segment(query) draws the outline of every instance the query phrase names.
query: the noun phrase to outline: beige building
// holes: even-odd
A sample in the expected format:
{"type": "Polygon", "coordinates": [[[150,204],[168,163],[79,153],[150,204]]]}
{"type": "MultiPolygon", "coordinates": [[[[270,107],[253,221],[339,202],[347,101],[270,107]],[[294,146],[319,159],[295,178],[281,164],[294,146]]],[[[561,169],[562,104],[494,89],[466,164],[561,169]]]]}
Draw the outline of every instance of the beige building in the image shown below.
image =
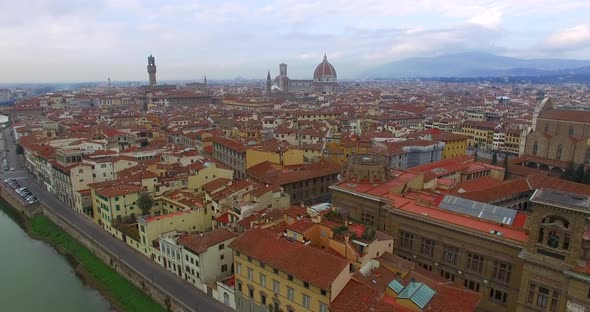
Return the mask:
{"type": "Polygon", "coordinates": [[[569,110],[553,108],[551,100],[547,100],[536,114],[533,123],[533,131],[526,138],[525,155],[535,158],[527,162],[526,166],[540,169],[545,171],[549,171],[557,175],[561,173],[567,166],[569,162],[580,164],[590,165],[590,111],[569,110]]]}

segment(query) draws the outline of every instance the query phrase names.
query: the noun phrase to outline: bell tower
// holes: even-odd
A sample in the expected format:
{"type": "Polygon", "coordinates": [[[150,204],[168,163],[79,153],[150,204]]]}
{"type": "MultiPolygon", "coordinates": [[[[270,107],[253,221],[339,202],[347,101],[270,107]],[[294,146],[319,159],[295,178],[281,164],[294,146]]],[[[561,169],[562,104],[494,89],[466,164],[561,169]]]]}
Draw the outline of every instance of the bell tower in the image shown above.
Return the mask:
{"type": "Polygon", "coordinates": [[[156,79],[156,72],[155,57],[153,57],[150,53],[150,55],[148,58],[148,62],[147,69],[149,76],[149,82],[150,86],[154,86],[157,84],[156,79]]]}

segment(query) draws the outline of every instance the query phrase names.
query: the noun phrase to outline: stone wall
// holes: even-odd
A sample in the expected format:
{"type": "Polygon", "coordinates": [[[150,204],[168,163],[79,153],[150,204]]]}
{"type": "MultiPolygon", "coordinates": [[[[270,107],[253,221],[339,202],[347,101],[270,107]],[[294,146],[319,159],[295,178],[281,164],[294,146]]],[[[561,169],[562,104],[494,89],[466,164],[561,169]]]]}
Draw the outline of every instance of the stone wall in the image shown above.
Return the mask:
{"type": "Polygon", "coordinates": [[[137,287],[141,289],[154,300],[166,308],[166,300],[170,300],[171,311],[180,312],[191,312],[194,310],[183,305],[179,302],[175,300],[173,295],[169,294],[155,283],[151,282],[150,278],[143,276],[140,272],[136,271],[115,255],[110,253],[107,249],[103,248],[98,242],[93,240],[66,220],[49,208],[42,206],[43,214],[87,248],[96,256],[111,267],[137,287]]]}
{"type": "Polygon", "coordinates": [[[141,289],[148,295],[164,307],[168,306],[165,301],[169,300],[171,311],[178,312],[192,312],[195,310],[185,306],[174,298],[174,296],[168,293],[150,280],[149,278],[136,271],[115,255],[111,253],[90,237],[56,213],[42,204],[38,203],[31,205],[27,205],[22,202],[18,195],[4,185],[0,185],[0,194],[3,199],[14,208],[28,217],[31,217],[41,212],[53,222],[87,248],[97,257],[110,266],[137,287],[141,289]]]}

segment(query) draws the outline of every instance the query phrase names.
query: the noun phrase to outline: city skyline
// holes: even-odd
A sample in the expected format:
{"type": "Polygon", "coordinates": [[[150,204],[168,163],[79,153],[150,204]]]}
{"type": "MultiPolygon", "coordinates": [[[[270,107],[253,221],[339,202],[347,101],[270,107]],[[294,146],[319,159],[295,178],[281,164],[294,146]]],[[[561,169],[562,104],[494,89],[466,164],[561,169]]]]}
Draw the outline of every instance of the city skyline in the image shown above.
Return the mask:
{"type": "Polygon", "coordinates": [[[590,51],[590,25],[584,14],[590,6],[589,2],[570,0],[557,3],[546,1],[446,1],[441,4],[428,1],[398,2],[376,0],[369,3],[340,0],[327,5],[305,0],[295,1],[286,0],[273,2],[257,1],[192,2],[118,1],[78,2],[64,1],[28,1],[0,4],[0,33],[4,39],[0,44],[4,56],[0,61],[4,74],[0,82],[56,82],[101,81],[146,80],[145,59],[151,52],[157,59],[159,80],[195,80],[206,76],[212,79],[231,79],[238,76],[263,79],[269,69],[273,76],[278,75],[277,64],[284,61],[289,64],[290,77],[308,79],[325,52],[339,71],[339,78],[355,78],[364,71],[386,63],[410,57],[427,56],[478,50],[500,55],[527,58],[545,57],[587,59],[590,51]]]}

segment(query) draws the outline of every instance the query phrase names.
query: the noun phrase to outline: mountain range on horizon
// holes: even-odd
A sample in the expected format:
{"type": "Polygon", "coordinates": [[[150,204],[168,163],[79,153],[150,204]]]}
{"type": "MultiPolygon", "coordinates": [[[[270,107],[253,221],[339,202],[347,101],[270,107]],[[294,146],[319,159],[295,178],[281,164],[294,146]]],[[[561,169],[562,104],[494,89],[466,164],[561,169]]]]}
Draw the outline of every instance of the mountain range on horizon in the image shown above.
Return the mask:
{"type": "Polygon", "coordinates": [[[590,60],[553,59],[549,58],[533,59],[524,59],[501,56],[483,52],[465,52],[467,53],[449,54],[431,57],[414,57],[385,64],[368,71],[363,75],[367,78],[420,78],[449,77],[468,78],[485,77],[544,76],[590,74],[590,60]]]}

